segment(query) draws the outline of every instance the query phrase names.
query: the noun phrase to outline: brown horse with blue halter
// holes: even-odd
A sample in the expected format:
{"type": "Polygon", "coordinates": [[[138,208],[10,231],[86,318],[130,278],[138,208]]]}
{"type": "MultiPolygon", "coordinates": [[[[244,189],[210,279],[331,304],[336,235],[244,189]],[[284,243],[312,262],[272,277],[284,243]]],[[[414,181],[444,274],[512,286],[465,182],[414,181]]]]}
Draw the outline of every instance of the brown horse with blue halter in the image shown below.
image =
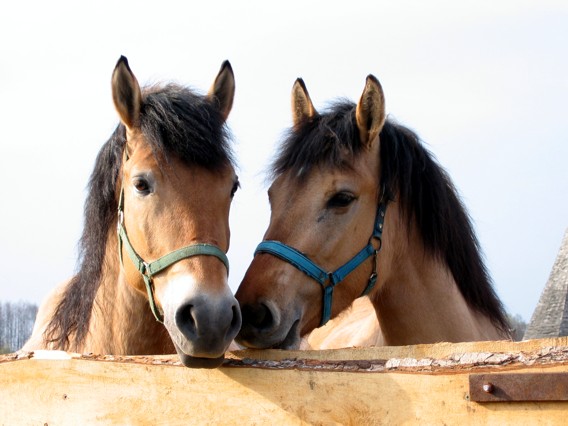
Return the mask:
{"type": "Polygon", "coordinates": [[[41,348],[108,354],[165,354],[177,352],[183,365],[194,367],[216,367],[222,363],[225,352],[240,328],[241,318],[239,307],[228,285],[228,261],[225,253],[229,249],[230,234],[228,217],[233,196],[239,185],[225,121],[232,107],[235,86],[233,72],[228,61],[223,64],[208,94],[201,95],[183,86],[171,83],[152,86],[141,89],[125,58],[121,56],[112,75],[112,96],[121,122],[99,153],[91,179],[85,209],[85,224],[81,244],[79,271],[75,276],[55,289],[40,308],[32,337],[23,349],[30,350],[41,348]]]}
{"type": "Polygon", "coordinates": [[[369,75],[358,104],[340,100],[322,113],[317,112],[301,79],[296,80],[292,93],[293,127],[282,144],[272,165],[272,183],[268,192],[271,208],[270,224],[236,293],[244,320],[236,341],[250,347],[299,348],[301,338],[347,309],[360,295],[367,295],[373,306],[385,345],[401,345],[447,341],[493,340],[510,337],[503,307],[492,287],[471,222],[450,179],[412,131],[386,118],[383,90],[377,79],[369,75]]]}

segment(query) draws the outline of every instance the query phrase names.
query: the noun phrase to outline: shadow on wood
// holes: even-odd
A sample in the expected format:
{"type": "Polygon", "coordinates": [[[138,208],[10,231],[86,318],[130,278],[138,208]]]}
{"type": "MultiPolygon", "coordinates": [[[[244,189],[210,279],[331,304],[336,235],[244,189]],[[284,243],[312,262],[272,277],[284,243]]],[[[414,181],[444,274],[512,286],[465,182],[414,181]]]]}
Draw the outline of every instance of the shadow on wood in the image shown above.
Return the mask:
{"type": "Polygon", "coordinates": [[[195,370],[181,367],[176,356],[144,357],[86,356],[57,352],[11,355],[0,358],[0,424],[98,424],[345,424],[360,425],[383,424],[539,424],[564,424],[568,402],[525,402],[485,403],[471,402],[469,395],[469,375],[476,373],[544,373],[568,371],[568,337],[524,342],[485,342],[319,351],[240,351],[230,354],[223,367],[215,370],[195,370]]]}

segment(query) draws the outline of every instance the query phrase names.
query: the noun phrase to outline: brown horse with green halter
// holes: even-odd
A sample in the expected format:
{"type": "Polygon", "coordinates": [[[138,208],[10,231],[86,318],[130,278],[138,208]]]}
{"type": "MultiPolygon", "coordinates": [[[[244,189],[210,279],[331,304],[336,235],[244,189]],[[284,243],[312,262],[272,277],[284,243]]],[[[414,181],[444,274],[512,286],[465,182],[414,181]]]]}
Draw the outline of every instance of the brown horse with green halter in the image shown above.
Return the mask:
{"type": "Polygon", "coordinates": [[[40,308],[32,336],[23,350],[43,348],[110,354],[165,354],[177,351],[184,365],[194,367],[215,367],[221,364],[225,352],[240,328],[241,320],[240,310],[228,284],[229,213],[231,202],[238,185],[225,122],[231,109],[234,95],[234,76],[229,62],[224,63],[209,93],[203,96],[177,84],[162,84],[141,89],[125,58],[121,56],[112,75],[112,94],[121,122],[99,154],[91,177],[85,211],[85,226],[81,242],[80,268],[75,276],[55,289],[40,308]]]}
{"type": "Polygon", "coordinates": [[[313,105],[303,81],[298,79],[294,85],[292,95],[293,126],[281,147],[272,166],[273,181],[268,192],[272,212],[268,229],[236,294],[243,316],[243,324],[236,341],[250,347],[294,349],[300,345],[301,338],[347,309],[360,296],[370,297],[385,345],[400,345],[453,341],[493,340],[510,337],[502,304],[495,293],[483,262],[471,222],[450,179],[412,131],[386,118],[384,93],[377,79],[369,75],[358,104],[347,101],[336,102],[329,110],[319,113],[313,105]]]}

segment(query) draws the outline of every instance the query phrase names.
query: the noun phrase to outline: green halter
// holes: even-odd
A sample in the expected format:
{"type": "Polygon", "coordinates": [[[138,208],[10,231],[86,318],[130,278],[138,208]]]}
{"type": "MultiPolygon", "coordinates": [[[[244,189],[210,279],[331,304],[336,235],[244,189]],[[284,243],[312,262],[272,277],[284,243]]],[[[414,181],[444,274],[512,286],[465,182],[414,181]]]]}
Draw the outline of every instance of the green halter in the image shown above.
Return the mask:
{"type": "Polygon", "coordinates": [[[124,224],[124,191],[122,187],[118,205],[118,221],[117,226],[120,262],[123,264],[122,248],[124,246],[132,262],[143,277],[148,296],[150,307],[157,321],[163,324],[164,320],[163,314],[158,308],[155,302],[153,280],[153,276],[157,274],[175,263],[186,258],[201,255],[215,256],[225,265],[228,274],[229,268],[229,262],[227,256],[221,249],[214,245],[203,243],[198,243],[181,248],[169,253],[150,263],[145,262],[137,253],[130,242],[124,224]]]}

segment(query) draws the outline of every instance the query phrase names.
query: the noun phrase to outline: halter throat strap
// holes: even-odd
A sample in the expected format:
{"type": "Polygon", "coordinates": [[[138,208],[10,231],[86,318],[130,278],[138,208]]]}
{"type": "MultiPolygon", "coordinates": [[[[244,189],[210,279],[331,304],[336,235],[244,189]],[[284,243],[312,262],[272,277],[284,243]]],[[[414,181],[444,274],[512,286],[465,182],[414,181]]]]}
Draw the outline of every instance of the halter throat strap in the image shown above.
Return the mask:
{"type": "Polygon", "coordinates": [[[373,256],[373,270],[370,276],[367,284],[360,297],[368,294],[372,289],[376,283],[378,277],[377,268],[377,256],[382,246],[382,235],[387,204],[381,200],[378,205],[373,232],[367,245],[342,266],[332,272],[328,272],[315,263],[305,255],[296,249],[278,241],[269,240],[261,242],[257,247],[255,251],[255,255],[259,253],[267,253],[275,256],[287,262],[314,280],[321,285],[323,293],[323,303],[322,316],[320,326],[328,322],[331,317],[332,300],[334,287],[346,278],[355,269],[371,256],[373,256]],[[379,243],[377,249],[373,244],[373,239],[379,243]]]}
{"type": "Polygon", "coordinates": [[[229,262],[225,253],[218,247],[214,245],[203,243],[199,243],[183,247],[167,254],[150,263],[145,262],[142,258],[136,251],[129,240],[124,223],[124,192],[121,187],[118,209],[118,221],[117,225],[118,241],[118,248],[120,261],[123,265],[123,257],[122,253],[124,247],[128,256],[138,271],[142,275],[145,285],[151,310],[154,316],[158,322],[164,323],[164,318],[163,314],[157,306],[155,301],[153,280],[153,276],[181,260],[200,255],[204,255],[217,257],[225,266],[227,270],[227,275],[229,272],[229,262]]]}

